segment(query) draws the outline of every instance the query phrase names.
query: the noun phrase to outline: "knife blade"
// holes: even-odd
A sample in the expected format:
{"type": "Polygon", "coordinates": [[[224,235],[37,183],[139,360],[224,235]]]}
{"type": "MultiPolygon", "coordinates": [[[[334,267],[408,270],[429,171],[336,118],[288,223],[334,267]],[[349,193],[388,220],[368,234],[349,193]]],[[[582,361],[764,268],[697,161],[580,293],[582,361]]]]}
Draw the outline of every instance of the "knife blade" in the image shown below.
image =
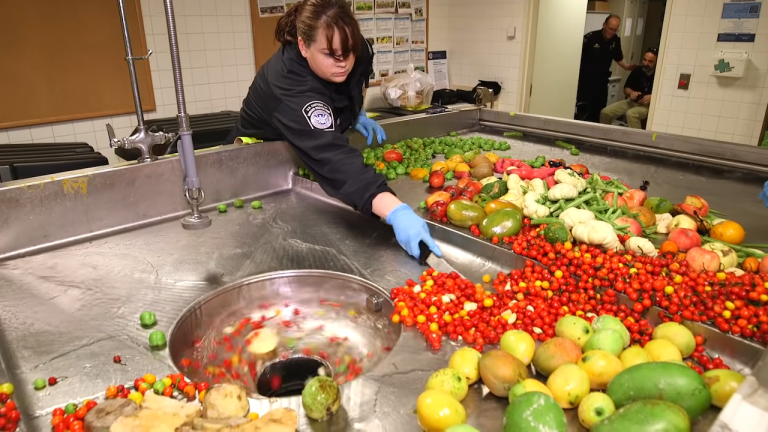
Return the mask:
{"type": "Polygon", "coordinates": [[[423,265],[428,266],[442,273],[447,273],[456,272],[460,277],[465,278],[464,276],[443,259],[433,254],[428,245],[422,241],[419,242],[420,254],[419,262],[423,265]]]}

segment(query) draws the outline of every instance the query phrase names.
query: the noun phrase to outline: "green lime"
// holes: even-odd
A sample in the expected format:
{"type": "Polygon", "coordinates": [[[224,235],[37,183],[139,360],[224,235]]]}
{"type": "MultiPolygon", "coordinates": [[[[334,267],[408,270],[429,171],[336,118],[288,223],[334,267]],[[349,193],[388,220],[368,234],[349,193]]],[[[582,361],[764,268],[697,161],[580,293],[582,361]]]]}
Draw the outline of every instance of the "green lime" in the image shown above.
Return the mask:
{"type": "Polygon", "coordinates": [[[152,388],[155,394],[162,395],[164,390],[166,386],[164,382],[162,380],[158,380],[153,384],[152,388]]]}
{"type": "Polygon", "coordinates": [[[217,207],[218,212],[223,213],[227,212],[227,205],[225,204],[219,204],[217,207]]]}
{"type": "Polygon", "coordinates": [[[166,343],[166,338],[165,334],[161,331],[153,331],[149,336],[149,343],[152,348],[161,348],[165,347],[166,343]]]}
{"type": "Polygon", "coordinates": [[[235,199],[233,202],[233,206],[236,208],[242,208],[244,204],[244,201],[241,199],[235,199]]]}
{"type": "Polygon", "coordinates": [[[34,380],[33,385],[36,390],[41,390],[45,388],[46,386],[46,380],[42,378],[39,378],[34,380]]]}
{"type": "Polygon", "coordinates": [[[261,209],[262,207],[262,202],[257,200],[258,201],[253,201],[251,204],[251,208],[254,209],[261,209]]]}
{"type": "Polygon", "coordinates": [[[156,323],[156,316],[153,312],[149,311],[145,311],[140,314],[140,322],[143,327],[151,327],[155,325],[156,323]]]}

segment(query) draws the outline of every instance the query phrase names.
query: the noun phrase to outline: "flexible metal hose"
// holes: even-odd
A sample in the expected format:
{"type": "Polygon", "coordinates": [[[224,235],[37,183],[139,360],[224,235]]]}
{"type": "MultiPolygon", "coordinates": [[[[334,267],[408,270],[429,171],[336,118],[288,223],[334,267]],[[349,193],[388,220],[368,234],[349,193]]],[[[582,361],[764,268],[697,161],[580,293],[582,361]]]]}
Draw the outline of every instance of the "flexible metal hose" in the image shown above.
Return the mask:
{"type": "Polygon", "coordinates": [[[189,130],[189,123],[185,100],[179,54],[178,40],[177,36],[175,18],[173,8],[172,0],[164,0],[164,4],[170,48],[170,53],[174,80],[180,132],[189,130]]]}

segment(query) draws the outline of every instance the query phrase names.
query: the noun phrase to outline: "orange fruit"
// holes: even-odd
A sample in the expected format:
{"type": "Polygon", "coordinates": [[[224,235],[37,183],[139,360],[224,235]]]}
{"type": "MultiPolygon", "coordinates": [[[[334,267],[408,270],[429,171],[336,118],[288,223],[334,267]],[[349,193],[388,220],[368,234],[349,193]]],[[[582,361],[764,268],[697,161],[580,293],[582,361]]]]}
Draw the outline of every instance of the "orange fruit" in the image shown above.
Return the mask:
{"type": "Polygon", "coordinates": [[[743,242],[746,233],[743,227],[739,224],[733,221],[724,221],[715,225],[710,231],[710,236],[714,239],[737,245],[743,242]]]}
{"type": "Polygon", "coordinates": [[[741,265],[742,269],[746,272],[753,273],[757,273],[759,268],[760,262],[757,258],[753,257],[748,257],[744,259],[741,265]]]}
{"type": "Polygon", "coordinates": [[[674,242],[670,241],[664,241],[661,245],[660,249],[660,253],[664,254],[665,253],[671,253],[676,254],[679,250],[678,246],[674,242]]]}

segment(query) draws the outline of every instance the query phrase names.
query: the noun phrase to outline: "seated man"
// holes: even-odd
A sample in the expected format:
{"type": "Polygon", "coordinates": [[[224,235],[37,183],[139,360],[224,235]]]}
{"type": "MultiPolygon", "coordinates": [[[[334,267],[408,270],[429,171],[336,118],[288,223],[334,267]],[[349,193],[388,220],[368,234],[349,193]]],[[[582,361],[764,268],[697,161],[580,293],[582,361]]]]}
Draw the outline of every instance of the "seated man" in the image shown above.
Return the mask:
{"type": "Polygon", "coordinates": [[[614,103],[603,109],[600,113],[600,122],[604,124],[610,124],[615,120],[625,114],[629,128],[643,129],[641,123],[648,115],[654,79],[658,51],[654,48],[649,48],[644,54],[643,59],[642,68],[637,68],[632,71],[626,80],[624,88],[624,93],[627,99],[614,103]]]}

